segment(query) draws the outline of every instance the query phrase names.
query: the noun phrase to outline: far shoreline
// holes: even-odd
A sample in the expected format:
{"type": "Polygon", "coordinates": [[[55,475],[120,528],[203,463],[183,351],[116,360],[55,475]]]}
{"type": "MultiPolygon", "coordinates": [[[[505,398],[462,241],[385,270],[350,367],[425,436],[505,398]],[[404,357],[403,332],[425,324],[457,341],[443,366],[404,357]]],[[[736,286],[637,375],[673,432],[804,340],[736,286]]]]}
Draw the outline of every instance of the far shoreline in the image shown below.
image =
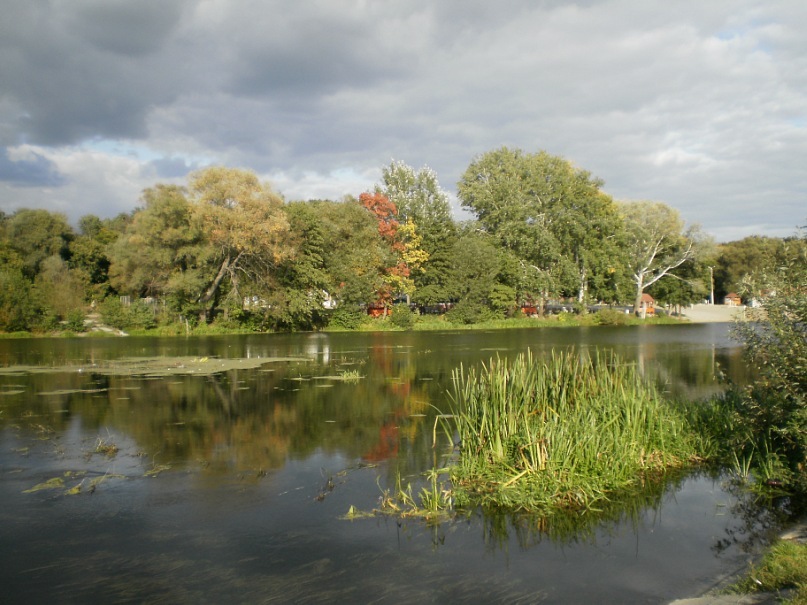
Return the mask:
{"type": "MultiPolygon", "coordinates": [[[[600,324],[570,313],[539,318],[503,319],[474,324],[453,324],[447,321],[431,320],[416,324],[408,329],[402,329],[382,320],[374,320],[355,329],[324,328],[318,333],[341,333],[427,331],[458,330],[462,331],[527,328],[532,329],[580,327],[607,325],[614,327],[623,327],[641,325],[684,325],[710,323],[731,323],[744,319],[746,306],[739,307],[722,305],[697,304],[684,309],[680,316],[665,315],[643,319],[631,315],[618,324],[600,324]]],[[[0,339],[51,338],[115,338],[128,336],[177,337],[250,334],[277,334],[286,332],[257,332],[212,325],[186,331],[185,326],[165,326],[157,329],[123,331],[104,325],[95,314],[86,321],[87,331],[78,333],[66,331],[44,333],[26,332],[0,333],[0,339]]],[[[309,333],[304,331],[290,333],[309,333]]]]}

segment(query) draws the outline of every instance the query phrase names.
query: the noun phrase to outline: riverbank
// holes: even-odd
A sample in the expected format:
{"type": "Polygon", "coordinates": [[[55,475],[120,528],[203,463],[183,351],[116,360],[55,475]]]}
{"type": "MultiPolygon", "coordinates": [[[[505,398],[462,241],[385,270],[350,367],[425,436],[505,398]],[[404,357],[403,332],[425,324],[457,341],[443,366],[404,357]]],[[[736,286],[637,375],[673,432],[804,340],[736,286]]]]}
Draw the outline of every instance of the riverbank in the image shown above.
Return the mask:
{"type": "MultiPolygon", "coordinates": [[[[728,595],[725,591],[728,587],[734,585],[750,573],[751,569],[744,569],[731,576],[719,579],[714,588],[700,597],[673,600],[669,605],[776,605],[795,596],[795,589],[787,589],[775,592],[770,591],[747,594],[732,593],[728,595]]],[[[779,538],[779,542],[791,542],[807,546],[807,521],[802,521],[784,532],[779,538]]],[[[799,603],[803,601],[795,601],[799,603]]]]}
{"type": "MultiPolygon", "coordinates": [[[[674,325],[694,322],[686,318],[676,318],[665,315],[641,319],[631,314],[611,313],[606,316],[595,313],[579,315],[570,312],[542,317],[519,317],[491,320],[472,324],[452,323],[444,316],[413,316],[413,324],[407,328],[396,325],[388,318],[368,318],[353,329],[324,327],[320,332],[329,333],[392,332],[469,331],[479,331],[532,328],[559,327],[570,328],[594,326],[674,325]]],[[[98,313],[86,315],[83,333],[66,330],[44,333],[32,332],[0,333],[0,339],[72,337],[84,337],[153,336],[158,337],[256,334],[261,333],[269,334],[274,332],[259,332],[242,327],[235,327],[222,323],[215,323],[192,327],[177,323],[148,329],[136,328],[121,330],[105,324],[98,313]]]]}

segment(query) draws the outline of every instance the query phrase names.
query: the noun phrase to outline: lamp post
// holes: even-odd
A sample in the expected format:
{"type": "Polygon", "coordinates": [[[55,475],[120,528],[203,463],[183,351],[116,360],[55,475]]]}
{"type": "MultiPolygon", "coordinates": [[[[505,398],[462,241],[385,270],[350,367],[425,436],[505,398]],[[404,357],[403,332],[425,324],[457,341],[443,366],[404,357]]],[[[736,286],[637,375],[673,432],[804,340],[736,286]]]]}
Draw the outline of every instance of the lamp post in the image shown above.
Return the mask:
{"type": "Polygon", "coordinates": [[[714,306],[714,285],[713,270],[713,266],[709,266],[710,274],[710,304],[714,306]]]}

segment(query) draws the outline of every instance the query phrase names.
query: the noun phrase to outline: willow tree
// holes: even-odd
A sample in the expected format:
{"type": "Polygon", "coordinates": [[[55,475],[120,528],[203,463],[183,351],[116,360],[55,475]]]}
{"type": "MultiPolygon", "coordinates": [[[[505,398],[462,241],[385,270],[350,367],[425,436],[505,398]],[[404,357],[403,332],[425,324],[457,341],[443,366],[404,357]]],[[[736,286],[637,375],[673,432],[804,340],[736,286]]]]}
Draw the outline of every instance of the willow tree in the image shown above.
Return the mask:
{"type": "Polygon", "coordinates": [[[253,290],[265,289],[278,262],[287,258],[294,251],[288,243],[289,224],[281,210],[282,199],[252,173],[244,170],[214,167],[191,174],[188,189],[172,185],[158,185],[143,192],[144,207],[136,211],[124,234],[114,243],[110,252],[110,281],[118,291],[137,296],[165,297],[172,308],[183,313],[197,313],[205,321],[223,300],[241,301],[241,284],[247,282],[253,290]]]}
{"type": "Polygon", "coordinates": [[[199,296],[201,310],[200,319],[207,319],[211,311],[218,305],[223,286],[227,284],[227,295],[231,301],[239,304],[243,293],[240,287],[243,280],[251,283],[257,292],[270,286],[272,273],[278,264],[294,253],[290,246],[289,224],[282,210],[283,200],[268,184],[261,183],[255,174],[247,170],[219,167],[211,167],[192,174],[189,179],[189,197],[193,210],[193,222],[206,233],[205,261],[212,269],[199,296]]]}

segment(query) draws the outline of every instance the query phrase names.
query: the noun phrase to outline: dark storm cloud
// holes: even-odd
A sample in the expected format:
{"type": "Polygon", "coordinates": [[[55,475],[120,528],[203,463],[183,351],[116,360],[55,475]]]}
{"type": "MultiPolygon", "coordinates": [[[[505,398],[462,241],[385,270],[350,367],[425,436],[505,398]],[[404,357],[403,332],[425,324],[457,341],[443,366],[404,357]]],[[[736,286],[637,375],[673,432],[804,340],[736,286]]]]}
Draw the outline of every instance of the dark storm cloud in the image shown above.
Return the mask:
{"type": "Polygon", "coordinates": [[[138,2],[115,0],[77,0],[69,2],[5,2],[0,45],[0,94],[7,108],[0,120],[15,127],[14,139],[4,141],[7,145],[22,142],[49,145],[69,144],[93,137],[141,137],[146,135],[145,116],[154,104],[168,102],[174,95],[172,79],[160,69],[162,62],[156,57],[181,16],[181,3],[169,0],[138,2]]]}
{"type": "Polygon", "coordinates": [[[762,4],[752,0],[682,0],[673,4],[659,0],[509,0],[501,3],[479,0],[311,0],[304,2],[269,0],[0,0],[0,145],[33,163],[49,161],[68,182],[57,191],[19,190],[0,184],[0,205],[79,207],[89,199],[112,200],[117,211],[136,204],[138,192],[160,178],[180,182],[190,168],[213,163],[247,167],[283,184],[287,198],[338,197],[347,190],[371,188],[381,167],[395,157],[416,166],[430,165],[450,191],[474,156],[502,145],[561,155],[606,181],[605,190],[620,199],[659,199],[679,209],[684,217],[725,238],[755,232],[785,234],[804,221],[805,161],[807,157],[807,40],[797,25],[807,20],[807,3],[777,0],[762,4]]]}
{"type": "Polygon", "coordinates": [[[67,13],[64,20],[66,28],[75,31],[76,36],[86,41],[102,51],[114,53],[123,56],[141,56],[158,52],[175,29],[183,15],[184,0],[87,0],[72,2],[71,12],[67,13]]]}
{"type": "Polygon", "coordinates": [[[284,20],[267,31],[265,36],[245,42],[236,60],[230,82],[230,90],[237,94],[255,95],[294,94],[298,102],[308,95],[318,96],[343,87],[369,88],[379,79],[390,78],[406,71],[405,52],[395,57],[363,44],[371,38],[358,22],[328,20],[315,18],[284,20]]]}

